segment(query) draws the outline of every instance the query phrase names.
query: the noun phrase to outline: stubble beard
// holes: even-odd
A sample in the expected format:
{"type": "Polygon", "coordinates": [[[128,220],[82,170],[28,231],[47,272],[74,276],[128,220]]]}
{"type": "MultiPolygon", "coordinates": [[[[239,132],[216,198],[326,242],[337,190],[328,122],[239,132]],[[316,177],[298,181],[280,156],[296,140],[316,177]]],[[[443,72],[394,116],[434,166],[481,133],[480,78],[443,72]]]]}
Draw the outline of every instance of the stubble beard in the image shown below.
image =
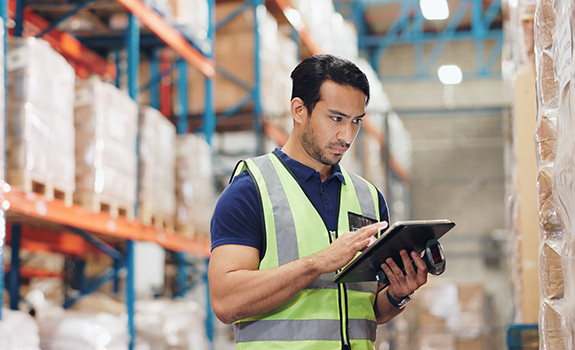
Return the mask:
{"type": "Polygon", "coordinates": [[[322,164],[332,166],[337,164],[342,160],[343,155],[328,157],[330,156],[324,153],[325,150],[332,146],[348,147],[348,145],[338,142],[328,144],[323,150],[317,143],[317,138],[313,129],[309,126],[304,129],[302,136],[302,144],[307,153],[314,159],[322,163],[322,164]]]}

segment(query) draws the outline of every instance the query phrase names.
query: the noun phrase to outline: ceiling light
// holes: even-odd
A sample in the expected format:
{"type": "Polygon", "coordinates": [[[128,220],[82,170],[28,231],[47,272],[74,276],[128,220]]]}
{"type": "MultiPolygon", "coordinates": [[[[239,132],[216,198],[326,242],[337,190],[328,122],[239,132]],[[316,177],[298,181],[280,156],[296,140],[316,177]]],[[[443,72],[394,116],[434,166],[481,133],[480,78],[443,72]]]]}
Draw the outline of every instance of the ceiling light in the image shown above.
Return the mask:
{"type": "Polygon", "coordinates": [[[460,68],[456,65],[444,65],[439,68],[437,72],[439,79],[443,84],[448,85],[453,85],[461,83],[462,79],[462,72],[460,68]]]}
{"type": "Polygon", "coordinates": [[[420,7],[423,15],[425,19],[430,20],[446,20],[449,16],[449,8],[446,0],[420,0],[420,7]]]}

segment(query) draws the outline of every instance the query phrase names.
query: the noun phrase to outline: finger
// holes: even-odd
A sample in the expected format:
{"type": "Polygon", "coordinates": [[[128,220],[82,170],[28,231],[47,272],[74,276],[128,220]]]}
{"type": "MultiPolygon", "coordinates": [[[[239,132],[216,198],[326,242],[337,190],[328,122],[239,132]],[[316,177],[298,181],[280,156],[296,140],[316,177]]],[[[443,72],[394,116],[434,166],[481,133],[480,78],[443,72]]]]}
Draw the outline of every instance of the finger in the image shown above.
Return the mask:
{"type": "Polygon", "coordinates": [[[402,260],[405,272],[405,275],[409,276],[411,278],[415,278],[416,276],[416,272],[412,263],[411,259],[406,250],[401,250],[400,253],[402,260]]]}
{"type": "Polygon", "coordinates": [[[345,235],[349,237],[353,240],[358,241],[368,240],[377,233],[377,232],[386,228],[388,224],[384,221],[365,226],[361,228],[356,231],[348,231],[345,235]]]}
{"type": "Polygon", "coordinates": [[[411,251],[411,256],[417,267],[417,271],[418,275],[427,275],[428,270],[426,264],[419,254],[418,255],[415,251],[411,251]]]}
{"type": "Polygon", "coordinates": [[[378,222],[373,224],[362,227],[359,231],[365,231],[361,233],[364,233],[369,236],[371,236],[375,234],[379,231],[384,229],[387,228],[388,224],[386,221],[381,221],[383,222],[378,222]]]}
{"type": "Polygon", "coordinates": [[[403,272],[400,268],[395,262],[392,258],[387,258],[386,261],[387,264],[391,270],[398,282],[404,279],[405,277],[404,273],[403,272]]]}
{"type": "Polygon", "coordinates": [[[397,283],[397,279],[395,275],[388,265],[385,263],[381,264],[381,266],[382,269],[386,275],[390,283],[395,285],[397,283]]]}

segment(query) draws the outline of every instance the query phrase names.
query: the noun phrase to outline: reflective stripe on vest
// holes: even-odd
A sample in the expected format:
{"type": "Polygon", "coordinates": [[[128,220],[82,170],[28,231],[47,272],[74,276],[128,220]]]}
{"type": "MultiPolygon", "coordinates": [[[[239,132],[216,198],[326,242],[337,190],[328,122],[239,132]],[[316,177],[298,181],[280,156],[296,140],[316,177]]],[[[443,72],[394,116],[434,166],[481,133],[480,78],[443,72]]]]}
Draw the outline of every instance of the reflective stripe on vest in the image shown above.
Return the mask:
{"type": "MultiPolygon", "coordinates": [[[[233,323],[239,349],[255,349],[276,348],[274,342],[299,342],[308,346],[310,341],[321,341],[312,348],[317,349],[332,348],[335,344],[327,345],[328,341],[348,341],[362,349],[372,348],[375,337],[376,322],[373,308],[377,283],[357,283],[342,285],[334,284],[333,273],[320,276],[282,305],[270,312],[233,323]],[[322,330],[310,333],[310,329],[322,330]]],[[[297,181],[286,168],[282,161],[274,153],[246,160],[236,171],[235,176],[244,170],[248,171],[258,189],[263,209],[266,244],[265,254],[260,263],[259,269],[269,269],[321,251],[331,243],[330,235],[320,215],[305,194],[297,181]]],[[[348,211],[379,220],[379,207],[377,189],[359,176],[346,172],[342,167],[345,183],[341,187],[338,223],[338,232],[349,232],[348,211]]],[[[298,349],[292,343],[288,349],[298,349]]]]}

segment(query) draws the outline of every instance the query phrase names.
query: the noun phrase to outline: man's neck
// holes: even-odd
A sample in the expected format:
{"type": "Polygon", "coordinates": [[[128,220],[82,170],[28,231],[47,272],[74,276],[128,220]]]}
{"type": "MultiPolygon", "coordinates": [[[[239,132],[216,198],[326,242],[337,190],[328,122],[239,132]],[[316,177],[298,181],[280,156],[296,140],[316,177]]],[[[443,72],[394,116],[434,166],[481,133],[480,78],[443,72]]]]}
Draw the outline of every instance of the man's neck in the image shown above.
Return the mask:
{"type": "Polygon", "coordinates": [[[304,149],[300,147],[296,147],[292,146],[289,141],[281,148],[282,152],[283,152],[291,158],[317,171],[320,175],[322,183],[330,176],[332,172],[333,166],[324,164],[312,158],[304,149]]]}

